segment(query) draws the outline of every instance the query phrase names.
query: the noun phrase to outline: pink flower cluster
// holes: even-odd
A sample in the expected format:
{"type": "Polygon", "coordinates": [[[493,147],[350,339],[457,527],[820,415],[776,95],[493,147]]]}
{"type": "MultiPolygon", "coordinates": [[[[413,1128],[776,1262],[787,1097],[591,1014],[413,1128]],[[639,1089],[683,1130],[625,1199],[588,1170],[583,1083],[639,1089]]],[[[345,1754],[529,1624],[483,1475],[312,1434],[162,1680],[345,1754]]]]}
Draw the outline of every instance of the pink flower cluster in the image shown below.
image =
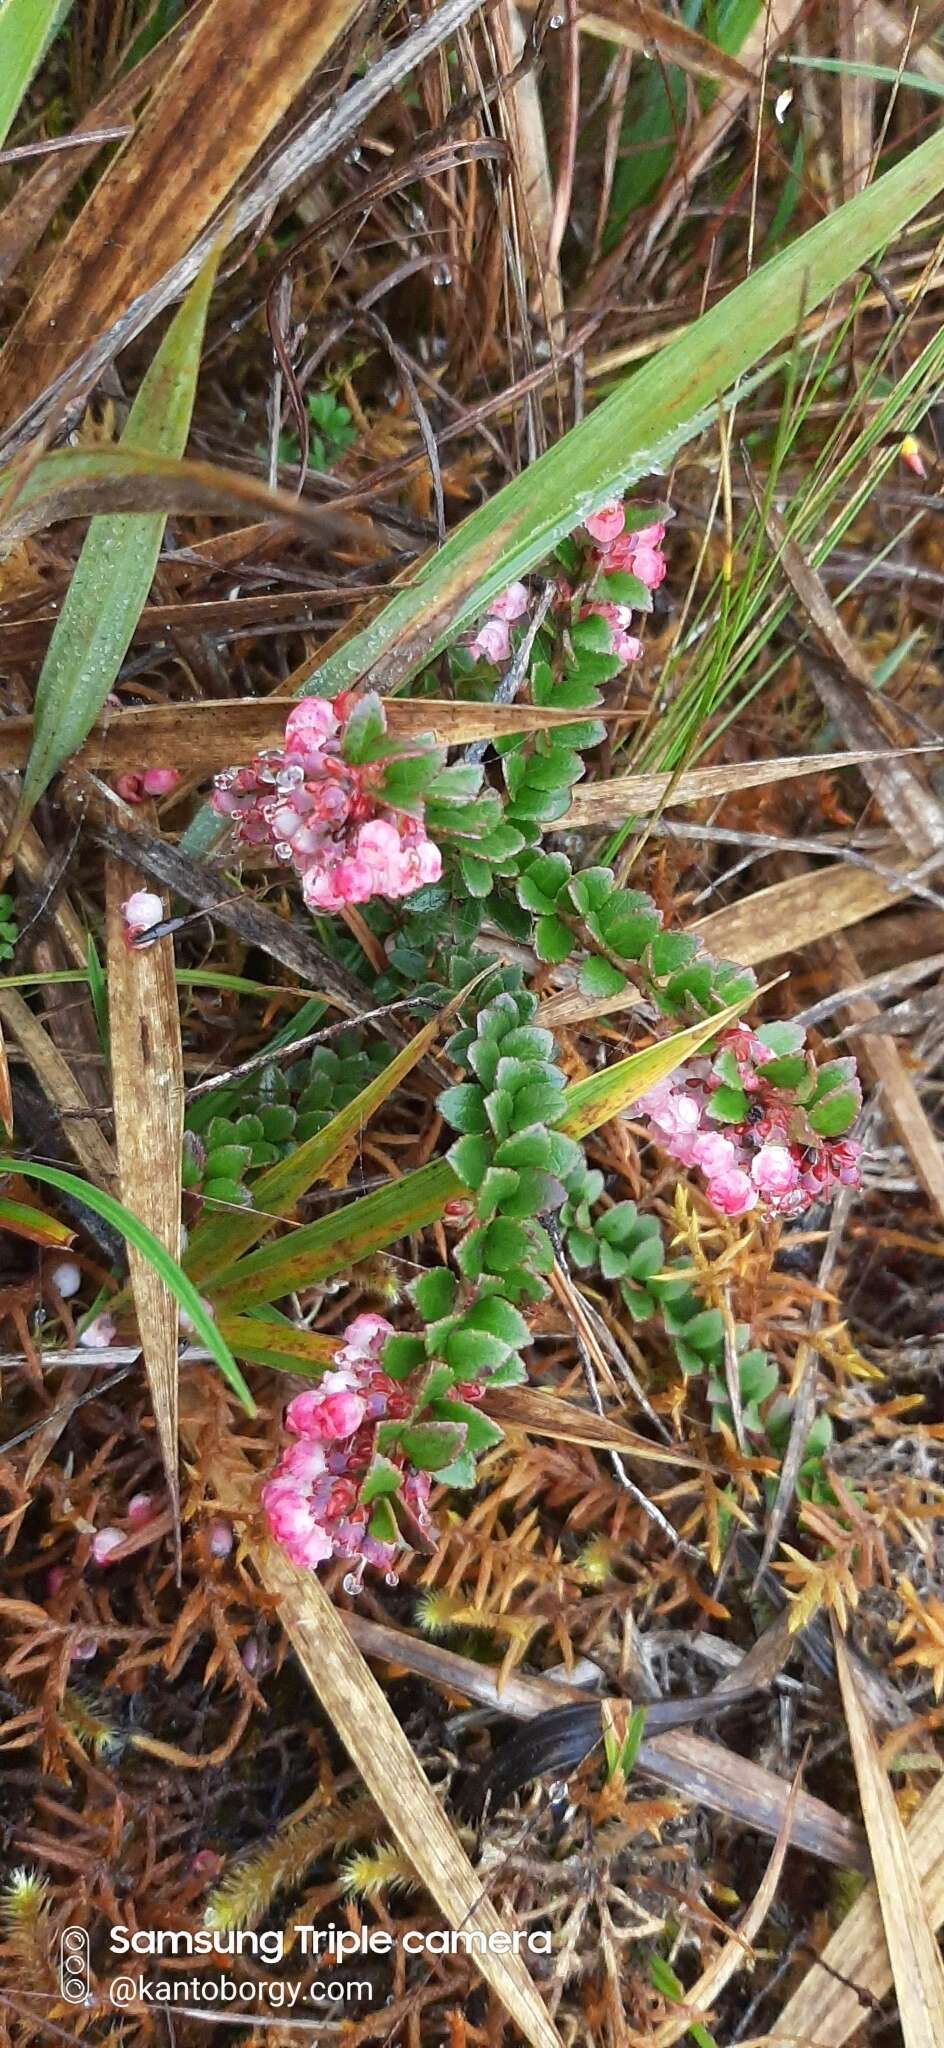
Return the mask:
{"type": "Polygon", "coordinates": [[[382,798],[383,761],[355,765],[345,760],[342,745],[348,700],[302,699],[288,717],[283,747],[258,754],[250,765],[229,770],[217,777],[212,803],[217,814],[233,821],[242,844],[272,850],[277,859],[293,866],[301,878],[305,902],[313,910],[334,912],[377,896],[399,899],[441,878],[442,861],[439,849],[426,835],[422,817],[384,809],[382,798]]]}
{"type": "Polygon", "coordinates": [[[529,602],[529,596],[526,586],[518,580],[493,600],[486,618],[467,649],[475,660],[484,660],[496,665],[508,660],[511,654],[511,640],[509,626],[527,613],[529,602]]]}
{"type": "MultiPolygon", "coordinates": [[[[296,1565],[311,1569],[335,1556],[356,1561],[347,1590],[355,1590],[367,1564],[390,1572],[398,1552],[397,1544],[380,1541],[369,1534],[370,1509],[359,1502],[359,1490],[373,1455],[376,1423],[410,1415],[413,1396],[381,1369],[380,1357],[393,1328],[383,1316],[363,1313],[347,1326],[335,1366],[316,1387],[295,1397],[287,1406],[285,1424],[294,1441],[283,1453],[272,1477],[262,1489],[262,1500],[270,1531],[296,1565]]],[[[399,1497],[421,1531],[429,1533],[430,1474],[404,1465],[399,1497]]]]}
{"type": "Polygon", "coordinates": [[[694,1061],[648,1091],[634,1108],[649,1120],[653,1140],[682,1166],[699,1169],[705,1176],[709,1201],[724,1215],[737,1218],[761,1204],[770,1214],[795,1217],[813,1202],[826,1199],[840,1185],[858,1186],[861,1145],[847,1138],[824,1141],[807,1130],[799,1140],[792,1132],[797,1107],[788,1095],[773,1088],[755,1070],[755,1064],[770,1061],[770,1050],[745,1027],[738,1025],[720,1042],[735,1055],[741,1085],[751,1101],[747,1120],[739,1124],[711,1122],[711,1097],[720,1083],[707,1060],[694,1061]]]}
{"type": "Polygon", "coordinates": [[[665,535],[665,523],[659,522],[632,532],[625,531],[625,508],[621,502],[612,500],[585,521],[585,528],[596,545],[598,569],[603,573],[627,572],[633,574],[649,589],[658,588],[666,573],[666,563],[661,544],[665,535]]]}
{"type": "MultiPolygon", "coordinates": [[[[630,533],[625,532],[625,508],[620,501],[611,501],[585,521],[585,530],[595,544],[592,566],[593,574],[632,573],[650,590],[658,587],[666,574],[666,563],[661,548],[666,526],[660,522],[630,533]]],[[[634,615],[629,604],[595,601],[586,606],[583,616],[600,616],[611,628],[611,651],[623,664],[638,659],[642,652],[642,641],[629,630],[634,615]]]]}

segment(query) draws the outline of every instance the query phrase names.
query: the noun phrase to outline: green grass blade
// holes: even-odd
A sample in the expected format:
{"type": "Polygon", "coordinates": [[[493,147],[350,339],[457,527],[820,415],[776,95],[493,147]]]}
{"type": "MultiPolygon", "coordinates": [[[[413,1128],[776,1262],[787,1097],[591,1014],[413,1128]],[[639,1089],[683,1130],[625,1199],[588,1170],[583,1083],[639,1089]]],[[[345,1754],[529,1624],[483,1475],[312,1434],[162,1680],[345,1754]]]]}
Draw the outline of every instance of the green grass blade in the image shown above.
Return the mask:
{"type": "MultiPolygon", "coordinates": [[[[16,818],[9,837],[12,842],[54,774],[87,737],[117,677],[151,587],[167,516],[159,513],[102,515],[92,520],[46,654],[36,693],[33,737],[16,818]]],[[[120,447],[171,457],[181,457],[188,437],[207,310],[216,267],[216,258],[205,266],[171,324],[132,405],[120,447]]]]}
{"type": "Polygon", "coordinates": [[[68,14],[72,0],[0,0],[0,147],[5,140],[26,90],[51,41],[68,14]]]}
{"type": "Polygon", "coordinates": [[[714,419],[718,400],[799,328],[801,319],[890,241],[902,226],[937,194],[944,180],[944,133],[934,135],[881,178],[776,255],[651,360],[526,471],[466,518],[432,559],[368,626],[337,650],[317,673],[317,689],[330,693],[352,685],[371,669],[377,687],[398,683],[480,615],[491,599],[511,580],[530,572],[592,508],[668,464],[681,447],[714,419]]]}
{"type": "Polygon", "coordinates": [[[944,97],[944,83],[932,77],[913,71],[900,71],[895,67],[869,63],[791,54],[786,60],[793,66],[819,70],[828,73],[866,78],[880,83],[896,85],[924,92],[935,96],[944,97]]]}
{"type": "Polygon", "coordinates": [[[151,1262],[188,1317],[195,1333],[219,1366],[224,1377],[250,1415],[255,1415],[256,1409],[248,1387],[233,1356],[192,1282],[139,1218],[111,1195],[66,1170],[8,1158],[0,1158],[0,1174],[9,1173],[37,1180],[75,1198],[103,1218],[151,1262]]]}
{"type": "Polygon", "coordinates": [[[272,1302],[298,1288],[316,1286],[404,1236],[422,1229],[441,1218],[446,1202],[465,1193],[447,1161],[442,1158],[289,1234],[249,1255],[215,1278],[210,1293],[221,1316],[272,1302]]]}

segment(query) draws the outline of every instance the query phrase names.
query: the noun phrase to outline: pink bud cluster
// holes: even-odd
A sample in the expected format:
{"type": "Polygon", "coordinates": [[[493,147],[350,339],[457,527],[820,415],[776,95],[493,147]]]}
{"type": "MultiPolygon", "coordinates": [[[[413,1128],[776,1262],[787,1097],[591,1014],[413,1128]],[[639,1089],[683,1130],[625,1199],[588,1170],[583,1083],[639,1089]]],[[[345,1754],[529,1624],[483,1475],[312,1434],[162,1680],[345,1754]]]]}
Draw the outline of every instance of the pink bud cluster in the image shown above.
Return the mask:
{"type": "Polygon", "coordinates": [[[293,866],[301,878],[305,901],[311,910],[335,912],[375,897],[399,898],[441,878],[442,861],[439,849],[426,835],[422,817],[390,810],[382,804],[383,760],[354,765],[344,758],[342,746],[346,718],[353,707],[345,697],[334,702],[304,697],[288,716],[283,747],[260,752],[248,766],[227,770],[216,778],[212,804],[218,815],[232,820],[243,845],[272,851],[277,859],[293,866]]]}
{"type": "MultiPolygon", "coordinates": [[[[382,1370],[380,1360],[385,1342],[393,1333],[391,1324],[378,1314],[362,1314],[347,1326],[334,1368],[315,1387],[293,1398],[285,1413],[286,1429],[295,1440],[283,1453],[272,1477],[262,1489],[262,1501],[270,1531],[296,1565],[311,1569],[335,1556],[356,1561],[351,1587],[359,1583],[366,1564],[391,1572],[399,1546],[378,1540],[369,1533],[370,1508],[359,1503],[359,1490],[374,1453],[376,1425],[381,1421],[409,1417],[414,1405],[412,1394],[382,1370]]],[[[431,1531],[428,1504],[431,1482],[429,1473],[415,1470],[393,1451],[385,1454],[403,1471],[399,1497],[423,1533],[431,1531]]]]}
{"type": "Polygon", "coordinates": [[[796,1217],[815,1201],[825,1200],[841,1185],[858,1186],[861,1145],[847,1138],[824,1140],[807,1128],[796,1131],[801,1115],[788,1093],[773,1088],[754,1068],[770,1059],[769,1049],[745,1026],[737,1025],[719,1043],[735,1055],[740,1084],[751,1101],[747,1120],[739,1124],[711,1121],[711,1098],[720,1083],[707,1060],[693,1061],[643,1095],[634,1109],[648,1119],[654,1141],[680,1164],[703,1172],[711,1204],[727,1217],[738,1217],[759,1206],[774,1216],[796,1217]]]}
{"type": "Polygon", "coordinates": [[[526,586],[517,580],[493,600],[486,618],[469,645],[469,652],[475,660],[483,660],[496,665],[508,660],[511,654],[511,639],[509,626],[524,616],[528,610],[529,596],[526,586]]]}
{"type": "MultiPolygon", "coordinates": [[[[610,501],[585,521],[585,530],[595,545],[590,567],[593,574],[632,573],[650,590],[659,586],[666,572],[666,562],[660,546],[665,534],[665,524],[660,522],[630,533],[625,532],[625,508],[620,501],[610,501]]],[[[629,604],[593,601],[584,608],[583,616],[597,616],[606,621],[611,631],[611,651],[623,664],[638,659],[643,652],[641,640],[629,630],[634,615],[629,604]]]]}
{"type": "Polygon", "coordinates": [[[124,773],[116,778],[116,792],[127,802],[133,804],[143,803],[149,797],[157,798],[166,796],[174,792],[183,780],[178,769],[163,769],[144,769],[124,773]]]}
{"type": "Polygon", "coordinates": [[[666,526],[662,521],[629,533],[625,529],[625,507],[618,501],[611,501],[585,521],[585,529],[595,543],[598,571],[604,574],[623,572],[633,574],[650,590],[658,587],[666,575],[666,561],[662,549],[666,526]]]}

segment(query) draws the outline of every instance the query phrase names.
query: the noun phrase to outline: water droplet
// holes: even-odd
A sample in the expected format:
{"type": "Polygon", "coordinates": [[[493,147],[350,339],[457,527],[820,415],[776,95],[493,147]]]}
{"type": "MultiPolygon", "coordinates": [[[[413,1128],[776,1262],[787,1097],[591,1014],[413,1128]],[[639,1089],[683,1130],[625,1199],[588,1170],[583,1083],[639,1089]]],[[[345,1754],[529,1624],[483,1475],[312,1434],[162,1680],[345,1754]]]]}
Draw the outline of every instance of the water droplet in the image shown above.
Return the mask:
{"type": "Polygon", "coordinates": [[[558,14],[554,14],[549,19],[548,27],[552,30],[558,30],[562,29],[565,23],[565,16],[558,14]]]}
{"type": "Polygon", "coordinates": [[[399,1576],[396,1572],[391,1570],[384,1575],[384,1581],[386,1585],[391,1588],[398,1588],[400,1581],[399,1576]]]}
{"type": "Polygon", "coordinates": [[[279,772],[276,778],[277,787],[282,790],[287,790],[298,787],[304,780],[304,770],[301,765],[295,764],[286,767],[279,772]]]}
{"type": "Polygon", "coordinates": [[[408,216],[410,226],[414,230],[424,230],[427,224],[424,209],[415,201],[410,204],[408,216]]]}
{"type": "Polygon", "coordinates": [[[275,844],[274,851],[277,859],[282,862],[286,863],[290,863],[293,857],[293,849],[289,842],[282,841],[275,844]]]}
{"type": "Polygon", "coordinates": [[[440,263],[433,269],[432,276],[434,285],[441,287],[449,287],[452,283],[452,274],[449,265],[445,263],[440,263]]]}
{"type": "Polygon", "coordinates": [[[359,145],[354,145],[347,154],[347,161],[352,164],[358,164],[361,162],[363,153],[359,145]]]}
{"type": "Polygon", "coordinates": [[[358,1594],[361,1588],[361,1577],[359,1572],[353,1571],[344,1575],[342,1582],[342,1587],[345,1593],[352,1596],[358,1594]]]}

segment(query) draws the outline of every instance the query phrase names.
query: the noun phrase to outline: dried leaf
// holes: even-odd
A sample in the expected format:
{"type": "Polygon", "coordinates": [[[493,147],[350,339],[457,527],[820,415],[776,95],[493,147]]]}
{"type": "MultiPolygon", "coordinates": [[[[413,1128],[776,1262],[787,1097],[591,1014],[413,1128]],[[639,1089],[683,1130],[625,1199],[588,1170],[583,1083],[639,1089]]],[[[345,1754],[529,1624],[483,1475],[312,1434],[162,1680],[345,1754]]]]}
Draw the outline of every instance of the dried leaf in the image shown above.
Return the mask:
{"type": "MultiPolygon", "coordinates": [[[[622,823],[635,812],[642,814],[811,774],[819,775],[890,758],[887,746],[872,750],[827,754],[812,754],[755,762],[724,764],[673,774],[664,773],[617,777],[576,787],[569,812],[558,825],[591,828],[603,823],[622,823]]],[[[937,751],[933,744],[915,752],[937,751]]],[[[6,764],[0,750],[0,765],[6,764]]],[[[6,737],[0,728],[0,742],[6,737]]]]}
{"type": "Polygon", "coordinates": [[[944,2038],[944,1972],[932,1922],[922,1894],[912,1851],[862,1703],[840,1630],[834,1625],[833,1636],[838,1675],[897,2000],[898,2013],[906,2048],[940,2048],[944,2038]]]}
{"type": "Polygon", "coordinates": [[[10,423],[71,364],[84,345],[115,321],[189,249],[355,11],[354,0],[326,0],[314,10],[308,0],[281,0],[277,7],[260,7],[257,0],[215,0],[198,17],[175,62],[166,69],[140,126],[105,171],[45,273],[0,357],[3,422],[10,423]]]}
{"type": "Polygon", "coordinates": [[[29,1062],[47,1098],[60,1117],[63,1134],[80,1163],[91,1178],[107,1189],[113,1188],[117,1177],[117,1164],[111,1148],[101,1131],[97,1116],[65,1058],[17,990],[0,985],[0,1015],[29,1062]]]}
{"type": "MultiPolygon", "coordinates": [[[[113,859],[106,861],[106,922],[111,1054],[116,1140],[122,1198],[175,1261],[180,1252],[181,1156],[184,1115],[184,1076],[172,935],[141,949],[130,947],[121,906],[140,884],[132,866],[113,859]]],[[[131,1288],[174,1518],[175,1542],[179,1558],[178,1453],[178,1302],[150,1258],[129,1243],[128,1251],[131,1288]]]]}
{"type": "MultiPolygon", "coordinates": [[[[284,736],[285,723],[296,699],[281,695],[228,701],[226,720],[220,720],[218,704],[206,702],[151,706],[123,711],[97,725],[76,755],[76,763],[104,776],[140,766],[173,767],[198,777],[247,760],[260,749],[278,744],[284,736]]],[[[573,713],[517,704],[501,705],[390,697],[384,706],[389,730],[396,734],[429,735],[443,745],[456,746],[478,739],[572,725],[573,713]]],[[[0,723],[0,769],[22,767],[31,748],[32,720],[12,717],[0,723]]],[[[816,757],[817,773],[827,766],[829,757],[816,757]]],[[[614,724],[624,715],[613,714],[614,724]]]]}

